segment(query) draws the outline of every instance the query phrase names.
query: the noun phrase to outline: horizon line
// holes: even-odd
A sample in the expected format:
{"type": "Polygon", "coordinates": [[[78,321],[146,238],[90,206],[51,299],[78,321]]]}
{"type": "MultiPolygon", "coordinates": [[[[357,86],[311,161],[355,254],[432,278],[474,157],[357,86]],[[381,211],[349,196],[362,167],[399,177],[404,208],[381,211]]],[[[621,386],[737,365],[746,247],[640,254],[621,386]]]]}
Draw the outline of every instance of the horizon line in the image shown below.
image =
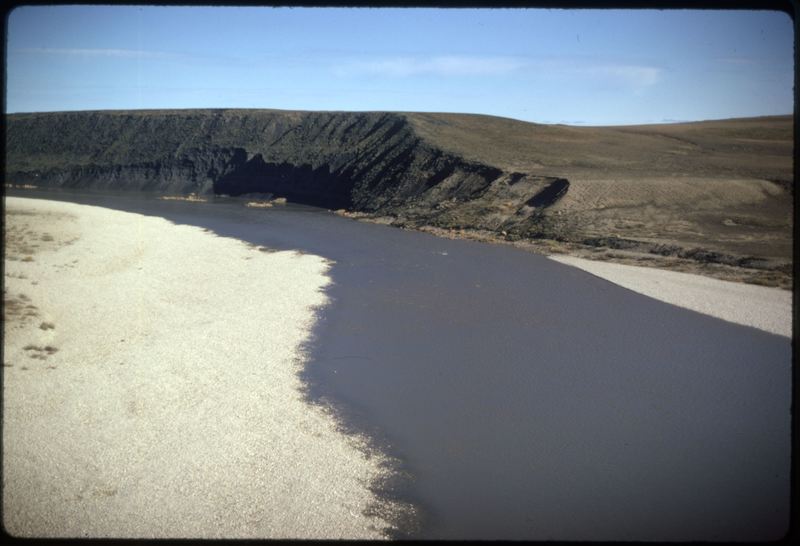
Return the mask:
{"type": "Polygon", "coordinates": [[[340,110],[288,109],[261,107],[183,107],[181,108],[130,108],[96,109],[53,110],[5,112],[5,116],[20,115],[85,113],[158,112],[181,111],[249,111],[299,113],[362,113],[427,114],[465,116],[482,116],[513,120],[518,122],[542,125],[553,125],[575,127],[626,127],[656,125],[669,125],[736,120],[787,117],[794,117],[794,112],[779,114],[767,114],[748,116],[740,116],[721,118],[710,118],[687,120],[678,120],[668,119],[639,123],[588,124],[577,121],[567,122],[532,121],[508,116],[471,112],[422,111],[402,110],[340,110]]]}

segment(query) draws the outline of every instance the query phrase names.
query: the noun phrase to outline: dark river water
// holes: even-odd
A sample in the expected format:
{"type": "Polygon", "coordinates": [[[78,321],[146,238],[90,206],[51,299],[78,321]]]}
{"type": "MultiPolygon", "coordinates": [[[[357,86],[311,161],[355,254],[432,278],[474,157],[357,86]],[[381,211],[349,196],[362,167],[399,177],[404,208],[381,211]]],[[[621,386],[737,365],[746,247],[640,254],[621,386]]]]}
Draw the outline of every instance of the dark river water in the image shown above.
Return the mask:
{"type": "Polygon", "coordinates": [[[307,348],[310,356],[304,375],[311,399],[333,405],[349,428],[368,434],[376,445],[396,459],[404,477],[384,485],[381,493],[416,505],[419,519],[400,522],[399,537],[448,539],[609,540],[774,540],[788,531],[790,491],[791,340],[719,320],[644,297],[579,270],[515,248],[442,238],[338,217],[325,210],[298,206],[248,209],[238,200],[198,203],[158,201],[153,196],[30,192],[15,195],[63,199],[163,217],[175,222],[206,227],[219,234],[278,249],[297,249],[332,259],[330,303],[323,311],[307,348]]]}

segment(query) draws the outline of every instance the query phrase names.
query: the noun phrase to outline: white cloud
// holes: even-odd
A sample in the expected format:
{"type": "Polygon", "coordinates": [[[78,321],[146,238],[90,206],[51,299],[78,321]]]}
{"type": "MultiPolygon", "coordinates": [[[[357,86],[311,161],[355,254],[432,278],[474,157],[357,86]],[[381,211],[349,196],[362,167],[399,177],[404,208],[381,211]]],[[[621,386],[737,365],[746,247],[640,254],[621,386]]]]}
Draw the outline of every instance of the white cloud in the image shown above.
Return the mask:
{"type": "Polygon", "coordinates": [[[624,90],[628,90],[638,94],[661,81],[664,70],[658,67],[645,64],[636,64],[612,60],[601,60],[583,57],[564,58],[549,58],[532,60],[530,66],[548,77],[553,77],[583,80],[588,84],[598,82],[624,90]]]}
{"type": "Polygon", "coordinates": [[[344,62],[334,66],[334,71],[337,75],[344,76],[363,74],[394,77],[405,77],[421,75],[446,76],[464,76],[508,74],[527,65],[525,61],[514,57],[470,56],[437,56],[429,58],[409,57],[394,57],[372,60],[364,60],[344,62]]]}

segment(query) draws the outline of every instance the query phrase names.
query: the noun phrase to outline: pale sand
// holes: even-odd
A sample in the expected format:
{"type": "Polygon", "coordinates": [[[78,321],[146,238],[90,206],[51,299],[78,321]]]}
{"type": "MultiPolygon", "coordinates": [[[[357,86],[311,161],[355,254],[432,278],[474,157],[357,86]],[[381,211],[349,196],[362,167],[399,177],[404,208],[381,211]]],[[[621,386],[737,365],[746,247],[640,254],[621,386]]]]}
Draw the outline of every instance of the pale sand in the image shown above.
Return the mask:
{"type": "Polygon", "coordinates": [[[693,274],[619,264],[560,255],[550,255],[553,260],[582,269],[590,273],[636,292],[659,300],[735,323],[754,327],[772,333],[788,337],[792,337],[792,292],[787,290],[723,281],[693,274]]]}
{"type": "Polygon", "coordinates": [[[7,198],[6,290],[4,351],[3,512],[5,529],[13,535],[45,537],[179,537],[380,538],[387,521],[364,513],[375,500],[367,486],[378,474],[381,457],[365,455],[363,441],[338,433],[332,415],[303,401],[296,372],[302,364],[301,347],[314,321],[314,307],[325,305],[328,263],[320,257],[292,252],[265,252],[236,240],[218,237],[197,227],[175,225],[163,219],[62,202],[7,198]]]}

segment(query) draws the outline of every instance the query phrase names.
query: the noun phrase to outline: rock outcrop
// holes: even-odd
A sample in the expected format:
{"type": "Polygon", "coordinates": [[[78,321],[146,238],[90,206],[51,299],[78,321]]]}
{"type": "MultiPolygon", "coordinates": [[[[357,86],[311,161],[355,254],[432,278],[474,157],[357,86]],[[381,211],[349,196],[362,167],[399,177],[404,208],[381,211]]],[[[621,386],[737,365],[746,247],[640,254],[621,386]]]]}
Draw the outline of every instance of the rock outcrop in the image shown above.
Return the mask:
{"type": "Polygon", "coordinates": [[[719,263],[758,263],[765,257],[784,269],[791,268],[793,117],[785,116],[632,127],[576,127],[534,124],[490,115],[371,112],[315,112],[219,109],[39,113],[6,115],[6,184],[144,191],[166,194],[270,194],[300,203],[350,211],[361,216],[388,217],[393,224],[415,228],[471,229],[505,239],[547,239],[615,250],[622,249],[661,256],[669,249],[669,255],[719,263]]]}
{"type": "Polygon", "coordinates": [[[402,217],[414,223],[448,227],[476,227],[493,230],[530,232],[538,211],[552,204],[568,190],[568,181],[559,178],[507,171],[492,165],[469,160],[437,147],[418,136],[405,115],[393,113],[328,113],[232,110],[182,111],[92,112],[7,115],[7,179],[20,183],[60,187],[150,191],[177,194],[196,193],[217,194],[270,193],[297,202],[331,208],[402,217]]]}

